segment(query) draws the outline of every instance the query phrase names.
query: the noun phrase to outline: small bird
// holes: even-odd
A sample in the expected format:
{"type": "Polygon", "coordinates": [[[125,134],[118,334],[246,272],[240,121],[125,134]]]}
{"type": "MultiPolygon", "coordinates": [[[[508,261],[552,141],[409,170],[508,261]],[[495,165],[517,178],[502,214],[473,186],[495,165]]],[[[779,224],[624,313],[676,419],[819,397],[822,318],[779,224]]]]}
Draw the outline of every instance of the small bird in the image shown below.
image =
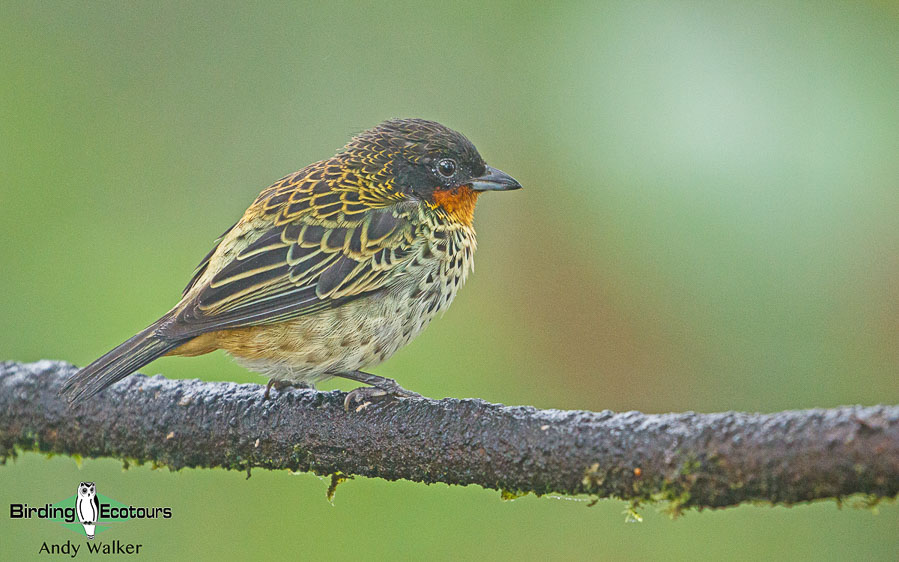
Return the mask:
{"type": "Polygon", "coordinates": [[[438,312],[446,310],[472,269],[476,240],[472,214],[481,192],[519,189],[521,185],[508,174],[487,165],[467,137],[438,123],[419,119],[392,119],[359,134],[332,158],[317,162],[279,180],[261,192],[242,218],[224,233],[196,269],[179,302],[153,324],[73,375],[59,392],[71,403],[89,398],[162,355],[195,356],[222,349],[246,367],[269,377],[265,399],[272,385],[310,385],[334,376],[369,385],[348,393],[346,408],[386,396],[405,397],[418,396],[390,379],[360,371],[384,361],[420,333],[438,312]]]}

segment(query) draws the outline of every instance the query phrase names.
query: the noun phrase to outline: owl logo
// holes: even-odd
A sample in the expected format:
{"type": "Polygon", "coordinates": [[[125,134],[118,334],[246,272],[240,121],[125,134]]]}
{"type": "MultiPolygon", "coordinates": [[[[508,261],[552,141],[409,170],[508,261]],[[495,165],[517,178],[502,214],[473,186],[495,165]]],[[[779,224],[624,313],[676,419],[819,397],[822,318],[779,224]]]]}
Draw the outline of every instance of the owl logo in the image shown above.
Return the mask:
{"type": "Polygon", "coordinates": [[[99,505],[96,493],[95,482],[81,482],[78,487],[75,507],[79,522],[83,525],[88,539],[93,541],[95,534],[95,528],[99,515],[99,505]]]}

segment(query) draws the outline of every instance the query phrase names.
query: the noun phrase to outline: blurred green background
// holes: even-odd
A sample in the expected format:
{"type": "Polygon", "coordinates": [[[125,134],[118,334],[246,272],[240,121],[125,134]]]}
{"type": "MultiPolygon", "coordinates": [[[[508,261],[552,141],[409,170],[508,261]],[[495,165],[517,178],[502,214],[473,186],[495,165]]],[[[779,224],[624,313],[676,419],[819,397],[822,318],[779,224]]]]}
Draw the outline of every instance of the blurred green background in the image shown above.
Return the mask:
{"type": "MultiPolygon", "coordinates": [[[[440,121],[469,135],[490,164],[512,173],[526,189],[482,198],[476,218],[480,245],[475,273],[447,315],[376,372],[431,397],[469,397],[549,408],[667,411],[757,411],[899,402],[899,10],[896,3],[562,2],[538,7],[516,3],[235,4],[164,2],[5,2],[0,3],[0,240],[0,360],[64,359],[84,365],[167,311],[210,244],[272,180],[332,154],[353,134],[389,117],[416,116],[440,121]]],[[[624,524],[623,502],[586,503],[533,496],[505,503],[491,490],[357,479],[339,487],[333,507],[325,498],[326,482],[314,476],[255,471],[252,477],[218,470],[123,470],[115,460],[74,460],[28,454],[0,468],[0,503],[57,501],[82,480],[96,480],[99,492],[134,505],[172,505],[172,521],[131,522],[101,538],[143,543],[151,558],[272,557],[575,559],[893,559],[899,551],[899,505],[882,505],[879,514],[825,503],[786,508],[752,507],[689,514],[673,522],[647,507],[643,524],[624,524]]],[[[78,538],[53,522],[11,520],[0,516],[0,557],[36,555],[41,542],[78,538]]],[[[142,370],[173,377],[262,382],[221,354],[192,359],[162,359],[142,370]]]]}

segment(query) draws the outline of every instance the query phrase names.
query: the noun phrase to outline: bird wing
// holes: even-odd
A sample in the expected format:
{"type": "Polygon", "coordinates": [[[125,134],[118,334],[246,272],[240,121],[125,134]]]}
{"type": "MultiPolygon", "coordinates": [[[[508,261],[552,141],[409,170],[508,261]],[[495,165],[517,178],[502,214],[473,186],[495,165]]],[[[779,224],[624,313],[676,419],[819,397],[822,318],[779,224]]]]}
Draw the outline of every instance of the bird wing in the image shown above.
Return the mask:
{"type": "MultiPolygon", "coordinates": [[[[370,294],[384,287],[409,255],[416,235],[413,223],[403,209],[393,201],[364,200],[366,194],[349,182],[362,179],[328,172],[325,161],[283,179],[263,192],[247,213],[255,224],[265,224],[264,231],[238,252],[181,306],[171,322],[160,328],[159,335],[181,339],[212,331],[280,322],[344,303],[349,300],[370,294]]],[[[204,270],[210,265],[212,256],[207,256],[197,269],[204,270]]],[[[213,251],[227,252],[221,241],[213,251]]],[[[189,286],[186,293],[198,282],[201,273],[189,286]]]]}
{"type": "Polygon", "coordinates": [[[187,295],[190,291],[203,276],[208,268],[210,261],[224,238],[230,231],[236,227],[238,223],[235,223],[224,232],[215,240],[212,248],[196,267],[190,280],[182,292],[182,297],[187,295]]]}

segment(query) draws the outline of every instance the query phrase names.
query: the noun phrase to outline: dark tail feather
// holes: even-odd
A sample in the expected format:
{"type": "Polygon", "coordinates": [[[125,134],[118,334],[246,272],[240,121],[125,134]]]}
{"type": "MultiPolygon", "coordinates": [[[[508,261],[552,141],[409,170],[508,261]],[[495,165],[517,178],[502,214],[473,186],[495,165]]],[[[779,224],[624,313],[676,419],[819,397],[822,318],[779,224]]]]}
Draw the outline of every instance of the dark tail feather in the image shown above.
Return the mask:
{"type": "Polygon", "coordinates": [[[156,329],[168,319],[164,317],[152,325],[80,370],[65,383],[59,392],[70,404],[89,398],[109,386],[119,381],[150,362],[182,344],[181,340],[166,340],[155,334],[156,329]]]}

